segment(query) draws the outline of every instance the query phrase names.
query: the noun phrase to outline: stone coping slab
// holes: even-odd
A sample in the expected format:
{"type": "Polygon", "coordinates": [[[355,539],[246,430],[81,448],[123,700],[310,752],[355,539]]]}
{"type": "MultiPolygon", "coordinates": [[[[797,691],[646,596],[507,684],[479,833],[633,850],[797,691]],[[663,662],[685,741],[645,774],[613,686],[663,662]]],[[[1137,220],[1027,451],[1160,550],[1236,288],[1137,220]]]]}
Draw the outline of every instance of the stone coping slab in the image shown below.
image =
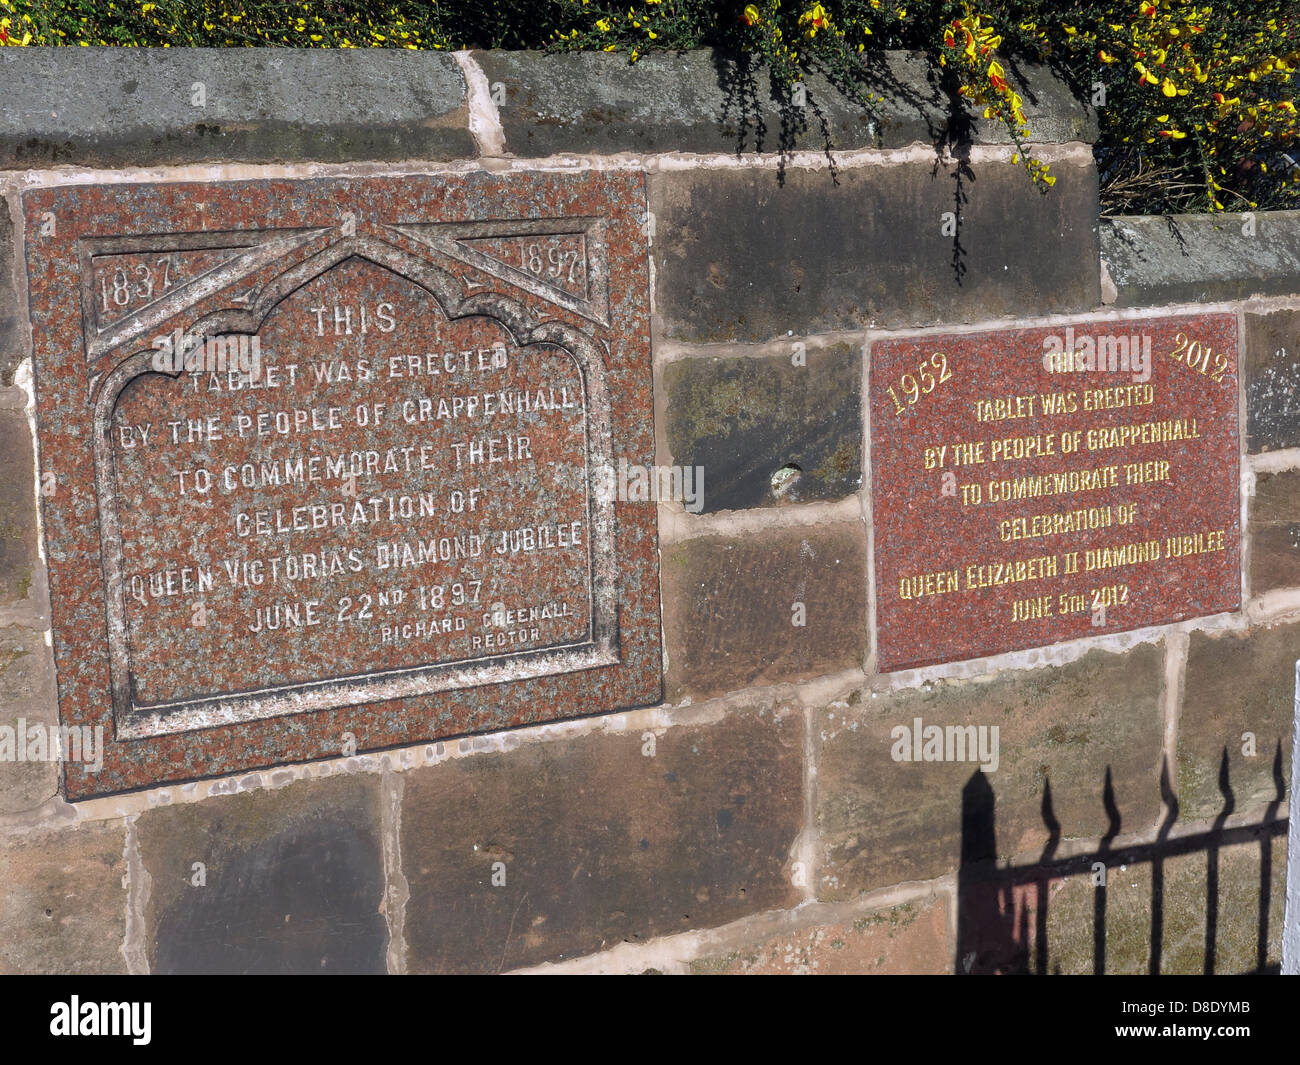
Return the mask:
{"type": "MultiPolygon", "coordinates": [[[[470,93],[457,54],[395,50],[81,48],[9,48],[0,53],[0,77],[8,90],[0,101],[0,168],[17,169],[65,165],[106,166],[175,164],[205,161],[272,162],[474,158],[478,153],[470,122],[470,93]]],[[[781,107],[767,70],[705,49],[649,54],[633,65],[620,53],[469,52],[486,76],[488,97],[475,105],[498,111],[508,154],[534,158],[562,153],[665,152],[727,153],[899,147],[915,143],[1010,144],[1001,124],[973,117],[956,121],[927,60],[918,55],[891,51],[871,66],[870,90],[884,99],[875,118],[818,75],[808,76],[799,107],[781,107]]],[[[1046,67],[1018,67],[1011,72],[1022,92],[1035,142],[1094,141],[1096,116],[1046,67]]]]}
{"type": "Polygon", "coordinates": [[[1101,219],[1100,236],[1102,260],[1116,289],[1116,306],[1146,306],[1177,303],[1229,301],[1257,296],[1291,295],[1300,290],[1300,211],[1264,211],[1213,215],[1125,216],[1101,219]]]}

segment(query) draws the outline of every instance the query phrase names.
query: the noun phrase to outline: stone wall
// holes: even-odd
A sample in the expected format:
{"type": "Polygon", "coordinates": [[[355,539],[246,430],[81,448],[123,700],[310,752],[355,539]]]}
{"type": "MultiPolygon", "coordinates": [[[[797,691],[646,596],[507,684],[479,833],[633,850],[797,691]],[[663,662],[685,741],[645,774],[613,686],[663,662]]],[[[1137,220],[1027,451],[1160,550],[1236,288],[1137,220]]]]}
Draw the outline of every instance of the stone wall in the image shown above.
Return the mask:
{"type": "Polygon", "coordinates": [[[883,83],[886,122],[869,122],[816,82],[794,116],[769,106],[766,77],[704,53],[626,61],[602,55],[109,51],[0,51],[0,199],[0,723],[57,721],[38,481],[20,191],[49,184],[584,168],[643,171],[649,192],[657,461],[706,468],[704,510],[659,503],[665,702],[625,712],[69,803],[53,762],[0,762],[0,972],[953,972],[1025,967],[1049,971],[1203,971],[1234,973],[1278,964],[1286,844],[1276,828],[1289,774],[1294,665],[1300,646],[1300,215],[1099,219],[1093,116],[1053,77],[1033,72],[1026,88],[1035,151],[1059,177],[1047,196],[1034,191],[999,129],[980,119],[953,121],[914,60],[895,55],[883,83]],[[1121,313],[1212,308],[1237,315],[1241,348],[1242,609],[1229,614],[898,673],[877,672],[865,388],[873,344],[904,329],[1082,322],[1121,313]],[[892,761],[890,728],[922,716],[930,724],[1000,724],[1000,767],[892,761]],[[1105,951],[1096,950],[1096,861],[1107,868],[1105,951]]]}

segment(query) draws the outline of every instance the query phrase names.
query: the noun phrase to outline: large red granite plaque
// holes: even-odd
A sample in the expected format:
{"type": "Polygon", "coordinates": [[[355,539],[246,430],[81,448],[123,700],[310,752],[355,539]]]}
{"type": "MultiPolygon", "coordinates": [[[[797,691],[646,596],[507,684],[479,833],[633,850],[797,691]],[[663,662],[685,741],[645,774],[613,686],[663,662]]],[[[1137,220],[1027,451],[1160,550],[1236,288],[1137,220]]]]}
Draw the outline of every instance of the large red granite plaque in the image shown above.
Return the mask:
{"type": "Polygon", "coordinates": [[[64,775],[71,798],[594,713],[658,701],[661,685],[655,506],[602,491],[613,465],[654,462],[643,187],[638,174],[475,174],[455,176],[59,187],[25,193],[39,444],[60,710],[64,725],[105,728],[105,764],[95,773],[72,764],[64,775]]]}
{"type": "Polygon", "coordinates": [[[1079,322],[1040,328],[891,338],[874,342],[870,355],[870,411],[878,668],[888,671],[971,658],[1235,610],[1241,596],[1237,326],[1231,314],[1190,314],[1079,322]]]}

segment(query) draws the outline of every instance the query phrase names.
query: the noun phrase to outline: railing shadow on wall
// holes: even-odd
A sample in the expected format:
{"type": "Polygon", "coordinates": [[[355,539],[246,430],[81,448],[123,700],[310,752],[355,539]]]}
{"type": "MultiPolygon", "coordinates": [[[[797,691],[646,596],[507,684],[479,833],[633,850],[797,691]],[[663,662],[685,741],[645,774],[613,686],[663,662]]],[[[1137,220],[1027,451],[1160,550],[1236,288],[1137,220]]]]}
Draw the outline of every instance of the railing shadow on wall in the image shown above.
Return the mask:
{"type": "Polygon", "coordinates": [[[1037,859],[1018,866],[997,864],[994,791],[986,774],[976,769],[963,789],[961,863],[958,874],[956,973],[961,974],[1047,974],[1060,971],[1059,962],[1052,967],[1048,924],[1049,896],[1052,882],[1081,876],[1093,883],[1092,974],[1107,972],[1107,883],[1120,868],[1150,865],[1150,949],[1147,973],[1161,974],[1165,933],[1166,861],[1186,855],[1205,854],[1205,929],[1201,973],[1214,974],[1219,927],[1219,854],[1224,848],[1254,844],[1259,848],[1259,870],[1255,965],[1248,973],[1278,973],[1279,963],[1268,959],[1273,864],[1271,843],[1288,832],[1288,817],[1279,817],[1286,791],[1280,740],[1276,745],[1272,765],[1274,796],[1258,821],[1227,826],[1236,804],[1229,778],[1228,754],[1224,749],[1217,782],[1224,804],[1208,830],[1173,836],[1179,808],[1165,767],[1161,774],[1160,789],[1166,813],[1153,842],[1113,847],[1123,825],[1107,766],[1101,798],[1109,826],[1094,850],[1058,858],[1062,829],[1053,811],[1050,779],[1044,788],[1040,814],[1050,836],[1037,859]],[[1099,863],[1111,875],[1105,879],[1094,875],[1099,863]]]}

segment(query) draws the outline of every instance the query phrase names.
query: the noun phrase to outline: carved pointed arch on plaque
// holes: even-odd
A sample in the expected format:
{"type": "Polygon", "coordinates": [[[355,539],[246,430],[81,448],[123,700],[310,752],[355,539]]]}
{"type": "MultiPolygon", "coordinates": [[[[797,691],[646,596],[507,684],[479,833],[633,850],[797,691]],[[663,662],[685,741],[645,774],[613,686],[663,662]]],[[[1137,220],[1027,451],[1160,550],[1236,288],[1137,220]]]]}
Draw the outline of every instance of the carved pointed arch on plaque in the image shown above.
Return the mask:
{"type": "Polygon", "coordinates": [[[147,333],[212,294],[274,262],[280,261],[335,231],[324,227],[279,230],[195,232],[161,235],[86,238],[78,242],[82,288],[82,317],[86,362],[93,363],[112,351],[147,333]]]}
{"type": "MultiPolygon", "coordinates": [[[[243,295],[242,306],[228,306],[187,320],[185,307],[156,322],[181,324],[185,335],[257,334],[281,301],[337,266],[355,258],[391,272],[425,291],[448,322],[481,316],[497,322],[523,351],[531,348],[556,349],[572,360],[582,385],[587,535],[588,590],[591,614],[585,640],[577,643],[336,677],[240,692],[217,692],[154,705],[137,702],[133,680],[117,473],[111,429],[114,410],[125,387],[139,376],[153,374],[179,379],[181,371],[165,372],[154,367],[155,350],[123,345],[130,353],[100,378],[93,394],[95,483],[100,502],[100,534],[105,582],[110,672],[114,718],[119,738],[137,738],[458,688],[473,687],[616,664],[620,659],[617,574],[614,558],[614,513],[612,499],[598,488],[599,473],[612,467],[612,433],[605,361],[607,354],[593,337],[561,321],[545,320],[517,299],[492,291],[469,291],[452,272],[380,235],[376,227],[359,227],[359,234],[336,237],[243,295]]],[[[291,244],[290,252],[303,250],[322,231],[312,231],[308,239],[291,244]]],[[[234,291],[242,279],[232,271],[225,281],[234,291]]]]}
{"type": "Polygon", "coordinates": [[[394,224],[387,227],[414,239],[440,253],[456,259],[607,327],[610,317],[606,220],[596,217],[563,217],[559,218],[505,221],[394,224]]]}

